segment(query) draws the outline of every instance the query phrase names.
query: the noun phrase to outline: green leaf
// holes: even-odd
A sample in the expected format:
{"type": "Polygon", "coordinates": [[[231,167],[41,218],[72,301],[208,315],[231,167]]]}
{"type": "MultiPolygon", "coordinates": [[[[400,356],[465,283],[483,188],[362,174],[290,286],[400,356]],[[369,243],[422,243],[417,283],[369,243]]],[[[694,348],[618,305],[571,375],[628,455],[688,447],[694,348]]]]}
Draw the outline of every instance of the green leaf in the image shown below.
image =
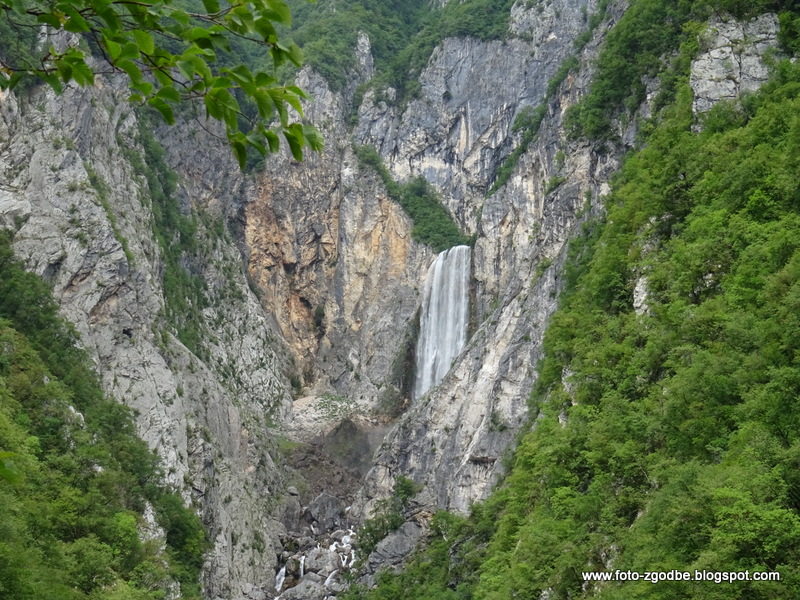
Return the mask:
{"type": "Polygon", "coordinates": [[[172,87],[174,83],[169,73],[162,69],[155,69],[151,72],[161,86],[168,87],[172,87]]]}
{"type": "Polygon", "coordinates": [[[241,169],[245,168],[247,160],[247,153],[245,144],[240,141],[230,141],[231,145],[238,162],[241,169]]]}
{"type": "Polygon", "coordinates": [[[291,25],[291,12],[286,3],[281,0],[266,0],[267,3],[276,15],[276,21],[284,25],[289,26],[291,25]]]}
{"type": "Polygon", "coordinates": [[[169,12],[169,16],[180,24],[188,27],[190,24],[190,18],[187,12],[183,10],[173,10],[169,12]]]}
{"type": "MultiPolygon", "coordinates": [[[[270,87],[276,83],[276,79],[273,77],[263,72],[259,72],[255,74],[255,82],[257,86],[264,88],[270,87]]],[[[287,90],[288,89],[294,86],[287,86],[287,90]]]]}
{"type": "Polygon", "coordinates": [[[188,60],[179,60],[176,64],[178,68],[181,73],[187,80],[191,80],[194,76],[196,72],[194,66],[192,62],[188,60]]]}
{"type": "Polygon", "coordinates": [[[320,132],[314,126],[308,125],[303,125],[303,134],[307,141],[309,146],[313,151],[322,152],[324,145],[324,139],[320,132]]]}
{"type": "Polygon", "coordinates": [[[126,72],[132,83],[136,84],[143,81],[142,73],[137,65],[133,61],[125,59],[126,60],[121,60],[116,63],[116,66],[126,72]]]}
{"type": "Polygon", "coordinates": [[[114,62],[119,59],[122,51],[122,46],[118,43],[104,36],[104,45],[111,61],[114,62]]]}
{"type": "Polygon", "coordinates": [[[204,104],[206,108],[207,115],[217,120],[222,121],[223,119],[223,112],[222,108],[218,103],[214,95],[213,91],[209,91],[204,98],[204,104]]]}
{"type": "Polygon", "coordinates": [[[268,94],[260,90],[257,90],[251,95],[256,104],[261,118],[265,120],[269,119],[273,113],[273,103],[268,94]]]}
{"type": "Polygon", "coordinates": [[[136,29],[136,30],[131,31],[141,52],[148,55],[152,55],[155,50],[155,44],[152,36],[148,32],[136,29]]]}
{"type": "Polygon", "coordinates": [[[284,47],[284,49],[287,53],[288,58],[294,65],[299,67],[302,66],[304,59],[303,53],[299,46],[292,42],[288,47],[284,47]]]}
{"type": "Polygon", "coordinates": [[[138,60],[140,56],[139,47],[135,43],[131,42],[126,42],[122,47],[118,60],[138,60]]]}
{"type": "Polygon", "coordinates": [[[56,94],[61,94],[63,90],[62,81],[57,74],[53,73],[42,73],[38,75],[44,81],[53,89],[56,94]]]}
{"type": "Polygon", "coordinates": [[[208,40],[211,35],[207,29],[200,27],[195,27],[184,31],[181,36],[184,39],[191,42],[196,42],[199,40],[205,39],[208,40]]]}
{"type": "Polygon", "coordinates": [[[68,60],[62,59],[54,61],[60,77],[66,83],[71,82],[73,71],[72,66],[68,60]]]}
{"type": "Polygon", "coordinates": [[[156,96],[148,99],[147,103],[159,111],[167,124],[172,125],[175,123],[174,113],[171,107],[162,99],[156,96]]]}
{"type": "Polygon", "coordinates": [[[269,148],[269,150],[272,154],[278,152],[280,146],[280,142],[278,137],[276,133],[272,131],[268,131],[263,135],[267,141],[269,148]]]}
{"type": "Polygon", "coordinates": [[[288,112],[280,90],[270,89],[267,92],[272,100],[280,119],[281,125],[286,126],[288,123],[288,112]]]}
{"type": "Polygon", "coordinates": [[[90,31],[90,27],[87,21],[83,17],[72,5],[65,3],[58,4],[58,9],[63,11],[68,18],[64,24],[64,29],[69,32],[78,33],[90,31]]]}
{"type": "Polygon", "coordinates": [[[303,113],[303,109],[301,104],[299,98],[293,94],[289,93],[284,93],[282,96],[285,101],[302,117],[303,113]]]}
{"type": "Polygon", "coordinates": [[[61,20],[53,14],[48,13],[39,15],[37,17],[37,22],[48,25],[52,27],[57,30],[61,28],[61,20]]]}
{"type": "Polygon", "coordinates": [[[9,78],[0,77],[0,89],[9,90],[13,90],[25,74],[20,72],[12,74],[9,78]]]}
{"type": "Polygon", "coordinates": [[[232,9],[226,16],[226,20],[234,31],[241,34],[247,34],[255,31],[255,23],[252,12],[244,5],[239,5],[232,9]]]}
{"type": "Polygon", "coordinates": [[[202,0],[206,11],[210,14],[215,14],[220,12],[220,5],[218,0],[202,0]]]}
{"type": "Polygon", "coordinates": [[[12,0],[9,2],[4,2],[2,6],[10,6],[11,10],[18,15],[23,15],[27,12],[29,5],[25,0],[12,0]]]}
{"type": "Polygon", "coordinates": [[[302,148],[304,144],[304,139],[302,133],[302,129],[299,130],[293,127],[284,130],[284,135],[289,145],[293,157],[298,161],[302,161],[303,157],[302,148]]]}
{"type": "Polygon", "coordinates": [[[143,81],[136,82],[131,84],[131,88],[132,88],[140,92],[145,96],[149,96],[152,92],[153,88],[153,84],[149,82],[142,80],[143,81]]]}
{"type": "Polygon", "coordinates": [[[294,84],[285,86],[288,91],[303,99],[308,99],[311,97],[303,90],[294,84]]]}
{"type": "Polygon", "coordinates": [[[262,141],[262,137],[259,133],[255,132],[251,132],[247,137],[247,141],[248,145],[256,149],[262,156],[267,154],[267,149],[262,141]]]}
{"type": "Polygon", "coordinates": [[[163,87],[156,93],[156,97],[162,98],[170,101],[178,104],[181,100],[181,96],[179,92],[173,87],[163,87]]]}
{"type": "Polygon", "coordinates": [[[254,22],[255,30],[264,41],[269,41],[277,39],[277,33],[271,21],[266,18],[259,18],[254,22]]]}
{"type": "Polygon", "coordinates": [[[112,32],[122,31],[123,27],[122,22],[119,17],[111,6],[104,6],[99,2],[94,4],[96,7],[96,14],[105,22],[108,29],[112,32]]]}

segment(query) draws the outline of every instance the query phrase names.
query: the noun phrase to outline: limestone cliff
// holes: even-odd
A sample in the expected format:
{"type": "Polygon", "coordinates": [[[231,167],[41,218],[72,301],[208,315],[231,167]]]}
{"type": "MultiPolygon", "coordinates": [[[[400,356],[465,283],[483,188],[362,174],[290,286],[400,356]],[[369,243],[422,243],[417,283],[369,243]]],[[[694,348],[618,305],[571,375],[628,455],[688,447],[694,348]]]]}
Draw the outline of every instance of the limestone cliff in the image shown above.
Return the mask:
{"type": "Polygon", "coordinates": [[[239,251],[224,227],[223,197],[226,202],[245,185],[225,146],[186,127],[169,145],[181,182],[178,190],[186,215],[196,215],[199,253],[181,258],[204,281],[204,306],[191,306],[198,315],[204,338],[196,355],[177,339],[175,324],[168,322],[163,279],[166,262],[154,231],[154,202],[144,176],[139,131],[140,123],[115,81],[104,79],[91,89],[68,88],[61,97],[41,88],[0,99],[0,215],[3,227],[15,230],[14,249],[30,269],[49,281],[66,317],[75,324],[109,394],[134,409],[139,433],[163,459],[166,478],[198,509],[215,543],[204,576],[208,597],[239,595],[241,585],[271,580],[275,557],[270,548],[284,528],[271,517],[270,505],[279,504],[283,478],[273,461],[274,445],[265,427],[270,419],[278,421],[291,410],[285,363],[269,319],[247,285],[239,251]]]}
{"type": "MultiPolygon", "coordinates": [[[[477,238],[473,256],[477,328],[466,348],[440,386],[409,409],[376,454],[375,466],[366,479],[362,498],[368,510],[371,499],[387,495],[397,475],[407,475],[426,487],[418,500],[426,505],[464,512],[472,502],[485,498],[503,470],[503,457],[526,418],[526,400],[533,385],[545,327],[556,306],[567,243],[585,216],[601,211],[601,198],[624,153],[636,139],[636,122],[616,123],[621,146],[567,140],[561,121],[566,110],[587,92],[592,76],[592,62],[604,34],[621,13],[620,6],[611,5],[608,19],[581,53],[581,70],[569,76],[549,102],[537,139],[522,156],[507,184],[485,200],[478,194],[486,189],[488,163],[474,158],[511,142],[498,142],[496,128],[508,106],[508,91],[482,95],[483,126],[470,134],[430,139],[434,132],[459,130],[426,126],[427,142],[405,153],[396,149],[421,137],[416,125],[449,114],[437,108],[438,91],[418,104],[411,104],[406,114],[394,121],[412,125],[380,126],[392,135],[378,141],[396,172],[421,172],[441,186],[454,212],[468,228],[475,213],[477,238]],[[464,157],[439,163],[425,159],[428,143],[438,149],[431,156],[464,157]],[[414,110],[425,112],[425,116],[407,117],[414,110]]],[[[716,102],[756,88],[768,75],[761,59],[766,48],[776,46],[776,18],[768,14],[749,23],[712,21],[703,39],[703,50],[693,63],[692,82],[699,112],[716,102]]],[[[424,93],[443,89],[460,74],[458,63],[493,56],[489,48],[475,45],[473,58],[465,58],[463,43],[447,42],[423,73],[424,93]]],[[[549,27],[565,42],[580,29],[569,21],[569,13],[563,7],[558,23],[540,19],[527,21],[518,4],[514,24],[533,22],[532,39],[550,39],[549,27]]],[[[656,90],[652,87],[638,114],[647,118],[656,90]]],[[[525,98],[534,101],[544,96],[544,88],[534,86],[525,98]]],[[[464,90],[480,89],[479,81],[464,82],[464,90]]],[[[478,79],[494,69],[485,67],[473,76],[478,79]]],[[[367,107],[361,115],[374,115],[374,108],[367,107]]]]}
{"type": "MultiPolygon", "coordinates": [[[[592,72],[588,66],[568,79],[549,103],[537,140],[520,159],[508,184],[485,198],[494,172],[515,142],[510,127],[517,112],[544,99],[548,80],[572,51],[574,39],[585,27],[584,13],[581,3],[566,3],[542,12],[515,7],[511,30],[527,33],[525,41],[518,39],[501,49],[471,41],[449,41],[436,53],[423,76],[425,101],[411,104],[397,127],[401,132],[379,143],[398,174],[407,169],[433,178],[464,225],[478,233],[473,256],[475,333],[443,382],[405,414],[376,456],[376,465],[365,483],[363,500],[386,495],[396,475],[403,474],[426,486],[420,500],[430,505],[464,512],[472,502],[485,498],[502,470],[503,455],[526,419],[526,401],[534,380],[544,329],[557,304],[560,271],[567,242],[581,217],[596,208],[619,161],[614,153],[600,152],[588,143],[566,141],[561,122],[565,110],[586,92],[592,72]],[[425,131],[447,132],[429,146],[397,153],[397,147],[412,147],[418,125],[427,119],[451,119],[438,129],[428,126],[425,131]],[[442,90],[454,84],[464,93],[444,96],[442,90]],[[488,90],[480,83],[488,76],[497,78],[488,90]],[[444,109],[445,102],[459,105],[455,110],[444,109]],[[426,155],[451,158],[437,162],[426,155]]],[[[583,65],[589,65],[611,19],[595,33],[595,40],[583,49],[583,65]]],[[[361,114],[373,115],[373,107],[361,114]]]]}

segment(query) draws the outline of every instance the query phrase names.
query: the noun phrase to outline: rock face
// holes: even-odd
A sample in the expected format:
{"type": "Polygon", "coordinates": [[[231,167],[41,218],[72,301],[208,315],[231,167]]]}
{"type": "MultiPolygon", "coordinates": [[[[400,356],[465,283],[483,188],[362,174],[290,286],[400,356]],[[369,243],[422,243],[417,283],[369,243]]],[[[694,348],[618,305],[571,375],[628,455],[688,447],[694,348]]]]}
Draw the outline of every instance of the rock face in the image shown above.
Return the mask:
{"type": "Polygon", "coordinates": [[[171,139],[170,151],[181,181],[178,192],[186,213],[197,215],[198,252],[190,266],[205,283],[206,307],[194,306],[204,335],[201,358],[179,341],[165,316],[167,301],[162,283],[165,261],[153,227],[153,199],[142,173],[138,122],[117,82],[106,79],[90,90],[68,88],[61,97],[41,88],[0,100],[0,213],[3,227],[15,230],[14,250],[30,269],[47,279],[65,315],[76,326],[108,393],[134,409],[139,433],[163,459],[167,482],[181,490],[186,500],[195,503],[215,542],[204,576],[208,597],[229,596],[244,582],[257,581],[274,566],[275,557],[263,540],[275,540],[284,529],[265,509],[265,501],[280,496],[283,478],[273,462],[274,446],[265,427],[267,418],[279,420],[291,411],[289,388],[277,335],[245,279],[239,251],[225,231],[222,200],[244,191],[244,182],[229,157],[229,150],[204,137],[199,145],[187,127],[171,139]],[[234,176],[218,178],[220,171],[234,176]]]}
{"type": "MultiPolygon", "coordinates": [[[[567,242],[581,219],[599,208],[598,198],[607,191],[607,181],[619,165],[615,152],[603,152],[586,143],[566,142],[561,123],[562,113],[586,91],[592,72],[585,68],[567,80],[550,102],[538,138],[521,158],[509,182],[495,194],[485,197],[494,172],[515,141],[509,130],[514,117],[524,106],[535,105],[544,98],[548,80],[571,51],[573,40],[585,27],[579,4],[566,3],[536,16],[516,5],[512,29],[526,32],[531,42],[516,40],[499,53],[493,44],[451,39],[436,52],[422,78],[425,101],[412,102],[403,117],[392,117],[393,126],[382,124],[373,130],[392,132],[377,142],[398,176],[405,172],[422,173],[436,184],[463,225],[478,233],[473,255],[474,306],[472,338],[441,384],[411,406],[376,454],[375,466],[368,476],[357,509],[369,512],[373,499],[388,495],[395,477],[402,474],[427,487],[420,496],[436,507],[465,512],[471,503],[485,497],[501,472],[503,455],[527,416],[527,397],[533,385],[544,329],[557,304],[559,277],[567,242]],[[480,82],[489,72],[501,78],[491,90],[481,88],[480,82]]],[[[611,10],[612,20],[603,25],[582,55],[584,64],[590,63],[602,35],[618,13],[611,10]]],[[[380,123],[381,115],[369,105],[360,115],[371,123],[380,123]]],[[[370,126],[359,130],[366,139],[373,139],[370,126]]]]}
{"type": "Polygon", "coordinates": [[[419,294],[433,251],[411,240],[412,223],[400,207],[389,199],[380,179],[371,170],[361,171],[350,144],[346,126],[346,103],[341,94],[331,93],[324,81],[311,71],[301,73],[300,84],[316,98],[307,114],[321,129],[328,144],[322,156],[311,156],[300,165],[287,157],[269,161],[254,198],[244,207],[244,235],[247,248],[249,274],[262,292],[263,306],[272,313],[296,360],[297,381],[307,387],[308,409],[312,412],[324,403],[323,392],[344,399],[366,413],[376,408],[376,397],[390,406],[399,399],[400,378],[392,370],[402,358],[402,342],[419,305],[419,294]]]}
{"type": "Polygon", "coordinates": [[[375,145],[397,178],[403,179],[411,175],[422,175],[442,192],[445,203],[457,220],[470,232],[475,231],[482,199],[499,165],[512,148],[511,129],[516,116],[523,107],[537,105],[543,98],[549,80],[573,51],[573,41],[586,27],[585,15],[597,10],[595,1],[564,0],[526,9],[521,1],[516,4],[512,13],[511,31],[517,35],[504,42],[484,42],[474,39],[448,39],[436,49],[420,78],[421,96],[410,101],[405,111],[378,100],[375,94],[368,94],[359,110],[359,121],[354,133],[360,144],[375,145]]]}
{"type": "Polygon", "coordinates": [[[777,16],[773,14],[764,14],[750,21],[740,22],[732,20],[724,21],[718,18],[712,21],[702,40],[704,51],[693,61],[690,83],[695,96],[694,109],[696,113],[706,112],[716,103],[722,100],[734,100],[743,93],[757,90],[768,78],[768,69],[763,60],[766,50],[777,47],[777,35],[779,27],[777,16]]]}

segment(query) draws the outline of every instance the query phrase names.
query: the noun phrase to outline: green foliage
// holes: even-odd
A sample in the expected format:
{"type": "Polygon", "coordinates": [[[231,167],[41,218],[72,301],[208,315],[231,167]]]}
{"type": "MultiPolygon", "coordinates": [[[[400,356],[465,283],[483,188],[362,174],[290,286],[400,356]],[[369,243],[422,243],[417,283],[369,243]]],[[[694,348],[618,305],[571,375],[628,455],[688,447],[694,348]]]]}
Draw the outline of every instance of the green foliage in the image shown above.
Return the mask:
{"type": "Polygon", "coordinates": [[[494,520],[484,506],[474,506],[469,520],[441,511],[434,516],[431,523],[432,535],[424,552],[415,555],[400,573],[379,573],[377,588],[370,590],[360,586],[352,586],[344,595],[344,600],[395,600],[399,598],[419,598],[427,600],[466,600],[472,597],[472,589],[477,582],[481,564],[484,560],[487,543],[494,530],[494,520]]]}
{"type": "Polygon", "coordinates": [[[128,76],[132,102],[148,105],[160,113],[169,125],[175,122],[175,108],[182,103],[196,103],[202,106],[207,117],[223,122],[231,146],[242,168],[246,165],[248,147],[262,154],[276,151],[282,133],[296,159],[301,160],[304,146],[320,152],[323,142],[314,127],[290,120],[290,108],[302,118],[302,101],[308,96],[296,86],[278,84],[274,70],[286,62],[301,66],[303,54],[296,45],[279,41],[276,27],[291,25],[290,9],[282,0],[253,0],[246,4],[213,0],[198,2],[138,2],[93,0],[53,3],[46,0],[1,0],[3,19],[0,31],[8,36],[0,50],[0,89],[12,89],[23,79],[43,81],[60,93],[64,85],[73,81],[80,86],[93,85],[96,73],[110,69],[128,76]],[[79,36],[81,43],[57,48],[53,45],[37,50],[33,45],[31,26],[45,26],[79,36]],[[266,69],[253,71],[230,56],[244,42],[254,43],[269,60],[266,69]],[[243,110],[237,96],[248,100],[254,111],[243,110]],[[243,131],[239,122],[243,119],[248,122],[248,132],[243,131]],[[277,118],[277,127],[270,125],[277,118]]]}
{"type": "Polygon", "coordinates": [[[607,139],[612,136],[611,119],[624,109],[631,111],[638,107],[645,98],[645,77],[655,77],[663,68],[663,57],[678,49],[681,43],[697,33],[696,27],[689,25],[692,20],[704,22],[709,15],[710,6],[704,2],[691,2],[684,0],[635,0],[607,36],[597,61],[596,70],[589,93],[577,104],[571,107],[566,115],[565,124],[571,137],[585,137],[591,139],[607,139]]]}
{"type": "Polygon", "coordinates": [[[341,89],[351,77],[353,58],[358,32],[363,31],[369,35],[378,75],[373,83],[379,89],[389,86],[397,89],[397,101],[402,103],[414,97],[419,91],[418,76],[427,63],[435,47],[448,37],[474,37],[484,40],[504,39],[508,34],[508,26],[513,0],[464,0],[449,3],[441,7],[425,0],[412,0],[405,2],[383,2],[379,0],[346,0],[322,2],[310,7],[301,0],[290,2],[297,26],[290,35],[303,49],[307,62],[326,78],[333,89],[341,89]]]}
{"type": "Polygon", "coordinates": [[[0,234],[0,386],[0,507],[0,596],[20,600],[160,600],[169,578],[165,565],[183,585],[184,598],[199,597],[199,569],[205,549],[205,535],[196,516],[160,486],[157,459],[135,433],[129,409],[104,397],[88,356],[76,347],[77,335],[57,314],[57,307],[43,281],[23,269],[13,257],[8,233],[0,234]],[[166,559],[155,543],[142,543],[137,532],[147,500],[156,506],[159,520],[168,532],[166,559]],[[189,533],[182,537],[173,535],[176,522],[189,533]],[[174,499],[169,512],[161,508],[174,499]]]}
{"type": "Polygon", "coordinates": [[[429,16],[423,27],[382,72],[376,81],[378,87],[391,86],[397,90],[397,101],[402,103],[415,97],[420,91],[418,77],[427,64],[434,49],[448,37],[472,37],[486,41],[507,38],[511,7],[515,0],[464,0],[457,2],[449,2],[429,16]]]}
{"type": "Polygon", "coordinates": [[[161,495],[155,503],[159,523],[165,530],[172,560],[171,569],[171,574],[181,585],[182,593],[188,597],[201,597],[199,578],[204,559],[204,554],[210,547],[205,530],[200,520],[193,512],[186,510],[180,497],[175,493],[161,495]]]}
{"type": "Polygon", "coordinates": [[[442,204],[438,195],[429,183],[421,176],[402,184],[395,182],[376,150],[369,146],[359,146],[354,149],[362,168],[369,167],[377,172],[384,184],[390,197],[402,206],[413,222],[412,237],[419,242],[429,245],[439,252],[458,245],[472,245],[473,239],[463,235],[442,204]]]}
{"type": "Polygon", "coordinates": [[[372,517],[365,520],[358,532],[359,550],[365,559],[388,534],[400,527],[405,521],[404,512],[408,506],[411,499],[418,493],[419,489],[413,481],[400,475],[396,480],[392,495],[388,498],[378,501],[374,507],[372,517]]]}
{"type": "Polygon", "coordinates": [[[295,17],[290,34],[293,40],[303,48],[307,63],[324,77],[333,89],[341,90],[352,77],[353,56],[359,32],[366,32],[370,38],[372,54],[377,68],[382,71],[408,44],[421,27],[431,10],[430,5],[426,0],[412,0],[401,3],[389,3],[376,0],[346,0],[337,2],[321,1],[312,5],[304,0],[291,0],[289,4],[295,17]]]}
{"type": "Polygon", "coordinates": [[[353,598],[389,598],[403,588],[403,598],[539,598],[546,589],[551,598],[596,598],[614,600],[636,598],[793,599],[800,595],[800,359],[800,181],[797,177],[800,133],[800,67],[783,61],[766,87],[738,105],[720,105],[706,117],[703,132],[693,132],[692,95],[685,82],[676,86],[675,100],[649,134],[645,148],[627,159],[607,201],[607,219],[585,225],[582,235],[571,244],[561,305],[547,330],[538,383],[529,401],[536,426],[521,439],[504,486],[473,514],[457,535],[434,539],[401,575],[386,576],[375,591],[355,590],[353,598]],[[727,585],[693,582],[586,584],[582,572],[607,570],[609,560],[620,571],[779,571],[781,582],[742,582],[727,585]],[[488,533],[476,574],[452,571],[470,563],[454,557],[484,523],[488,533]],[[647,278],[647,309],[635,312],[632,292],[639,277],[647,278]]]}

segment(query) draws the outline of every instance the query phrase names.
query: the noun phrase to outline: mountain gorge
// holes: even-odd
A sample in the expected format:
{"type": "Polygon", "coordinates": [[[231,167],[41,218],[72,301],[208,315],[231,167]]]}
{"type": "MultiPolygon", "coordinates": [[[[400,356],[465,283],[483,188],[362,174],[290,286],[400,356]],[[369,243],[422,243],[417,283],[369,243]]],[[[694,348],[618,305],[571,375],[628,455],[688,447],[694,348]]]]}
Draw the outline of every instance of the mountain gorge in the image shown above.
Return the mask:
{"type": "MultiPolygon", "coordinates": [[[[785,60],[796,48],[797,15],[793,3],[700,3],[633,1],[410,2],[406,6],[320,0],[319,4],[292,3],[296,24],[285,32],[305,48],[308,66],[292,76],[312,96],[304,115],[326,138],[325,152],[296,161],[287,149],[242,173],[219,128],[186,111],[171,128],[128,103],[123,77],[106,75],[90,87],[68,86],[62,95],[35,86],[0,97],[0,218],[17,261],[45,281],[107,397],[130,408],[136,432],[160,460],[159,493],[178,499],[203,523],[201,587],[174,569],[155,582],[113,556],[90,586],[66,558],[41,557],[39,561],[75,574],[64,579],[74,598],[356,598],[795,597],[798,538],[796,392],[797,192],[797,67],[785,60]],[[467,341],[443,379],[419,398],[413,393],[426,277],[440,250],[470,245],[467,341]],[[779,571],[780,584],[590,583],[580,572],[614,570],[779,571]]],[[[156,540],[149,562],[172,561],[176,537],[159,494],[149,492],[111,512],[133,518],[140,538],[156,540]]],[[[20,359],[5,360],[0,449],[44,460],[17,430],[20,359]]],[[[54,532],[67,558],[89,543],[117,548],[107,529],[54,532]]],[[[43,597],[41,584],[6,575],[0,589],[21,598],[43,597]]],[[[19,289],[2,288],[2,325],[27,335],[24,317],[8,308],[19,289]]],[[[79,390],[59,401],[59,419],[82,412],[79,390]]],[[[15,535],[35,537],[41,524],[15,514],[15,535]]]]}

